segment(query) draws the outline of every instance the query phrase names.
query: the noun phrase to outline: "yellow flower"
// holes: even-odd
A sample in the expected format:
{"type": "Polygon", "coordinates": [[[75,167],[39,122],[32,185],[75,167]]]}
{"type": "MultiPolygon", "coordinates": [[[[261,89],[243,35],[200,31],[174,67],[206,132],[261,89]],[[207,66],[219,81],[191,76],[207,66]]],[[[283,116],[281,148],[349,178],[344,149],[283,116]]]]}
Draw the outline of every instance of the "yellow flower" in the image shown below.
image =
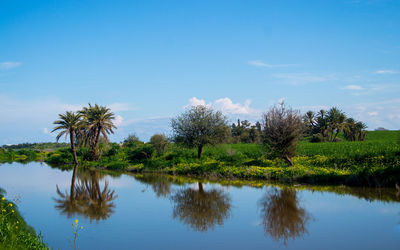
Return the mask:
{"type": "Polygon", "coordinates": [[[76,219],[75,222],[75,224],[78,224],[78,219],[76,219]]]}
{"type": "Polygon", "coordinates": [[[14,205],[11,203],[8,205],[11,207],[14,205]]]}
{"type": "Polygon", "coordinates": [[[19,221],[15,222],[18,224],[19,224],[19,221]]]}
{"type": "Polygon", "coordinates": [[[83,229],[83,226],[79,227],[82,229],[83,229]]]}
{"type": "Polygon", "coordinates": [[[12,210],[12,214],[13,213],[16,211],[12,210]]]}
{"type": "Polygon", "coordinates": [[[0,199],[4,201],[5,199],[5,197],[3,197],[0,199]]]}
{"type": "Polygon", "coordinates": [[[18,229],[18,226],[16,226],[16,229],[18,229]]]}

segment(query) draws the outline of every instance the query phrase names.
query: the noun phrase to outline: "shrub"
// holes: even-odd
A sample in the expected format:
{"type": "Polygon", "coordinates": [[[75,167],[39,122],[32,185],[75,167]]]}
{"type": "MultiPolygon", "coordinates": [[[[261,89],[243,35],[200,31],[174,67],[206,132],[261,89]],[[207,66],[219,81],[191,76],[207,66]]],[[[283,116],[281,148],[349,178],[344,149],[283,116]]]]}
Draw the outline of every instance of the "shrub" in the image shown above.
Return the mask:
{"type": "Polygon", "coordinates": [[[167,137],[165,135],[161,134],[154,134],[150,139],[150,145],[151,143],[154,147],[158,155],[160,155],[164,153],[167,150],[169,142],[167,137]]]}
{"type": "Polygon", "coordinates": [[[155,149],[152,145],[148,144],[143,144],[145,145],[139,146],[137,147],[128,151],[128,158],[130,162],[135,163],[143,163],[152,158],[155,149]]]}
{"type": "Polygon", "coordinates": [[[299,111],[294,110],[290,108],[285,107],[284,103],[282,103],[278,106],[273,106],[263,117],[263,135],[264,143],[269,145],[273,153],[277,156],[284,159],[291,165],[293,165],[291,158],[295,155],[295,151],[297,143],[302,134],[303,126],[302,120],[299,111]]]}

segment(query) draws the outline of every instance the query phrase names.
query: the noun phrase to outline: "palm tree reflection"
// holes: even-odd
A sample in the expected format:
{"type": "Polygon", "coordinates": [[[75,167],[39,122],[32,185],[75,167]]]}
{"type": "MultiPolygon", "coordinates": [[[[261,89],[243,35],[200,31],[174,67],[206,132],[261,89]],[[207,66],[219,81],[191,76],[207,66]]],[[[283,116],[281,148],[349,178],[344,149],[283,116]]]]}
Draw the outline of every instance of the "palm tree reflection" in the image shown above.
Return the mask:
{"type": "Polygon", "coordinates": [[[114,211],[115,206],[112,201],[118,197],[114,192],[109,189],[107,180],[102,190],[99,183],[99,173],[95,171],[89,171],[88,174],[84,172],[79,176],[79,180],[76,182],[74,175],[72,176],[70,194],[66,190],[64,194],[57,186],[57,193],[59,197],[58,199],[54,199],[56,203],[55,208],[61,211],[61,213],[66,215],[70,218],[76,214],[80,214],[90,219],[90,221],[94,220],[98,221],[108,219],[114,211]]]}
{"type": "Polygon", "coordinates": [[[298,197],[295,189],[287,188],[278,189],[274,187],[272,190],[268,191],[260,201],[262,225],[263,225],[266,236],[270,235],[275,240],[280,241],[282,240],[284,245],[286,245],[289,239],[294,239],[303,236],[307,231],[306,226],[310,218],[310,216],[304,208],[300,207],[298,197]]]}
{"type": "Polygon", "coordinates": [[[198,182],[198,190],[190,188],[180,190],[171,197],[171,199],[174,203],[173,214],[174,219],[178,218],[185,224],[189,225],[193,230],[202,232],[206,231],[210,228],[213,228],[215,224],[223,225],[225,219],[227,219],[230,215],[230,196],[222,190],[213,189],[205,191],[201,182],[198,182]]]}

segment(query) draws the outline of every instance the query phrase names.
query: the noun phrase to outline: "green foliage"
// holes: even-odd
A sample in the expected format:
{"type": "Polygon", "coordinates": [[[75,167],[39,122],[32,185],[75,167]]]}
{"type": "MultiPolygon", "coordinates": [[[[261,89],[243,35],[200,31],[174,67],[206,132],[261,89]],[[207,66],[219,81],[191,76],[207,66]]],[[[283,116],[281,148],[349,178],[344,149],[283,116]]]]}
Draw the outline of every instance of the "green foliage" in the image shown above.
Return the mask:
{"type": "Polygon", "coordinates": [[[224,141],[229,134],[229,129],[226,118],[219,111],[215,112],[210,108],[202,105],[194,106],[176,118],[171,120],[171,125],[173,132],[173,138],[176,143],[179,143],[188,147],[193,147],[198,149],[198,158],[201,157],[203,147],[206,145],[215,145],[224,141]]]}
{"type": "Polygon", "coordinates": [[[168,139],[165,135],[161,134],[155,134],[150,138],[150,142],[149,143],[153,145],[156,150],[157,154],[160,155],[164,153],[167,149],[169,144],[169,140],[168,139]]]}
{"type": "Polygon", "coordinates": [[[8,163],[10,163],[14,161],[22,163],[25,163],[33,161],[39,161],[43,160],[46,156],[46,152],[41,152],[34,150],[29,150],[25,149],[19,150],[4,149],[0,149],[0,163],[10,162],[8,163]]]}
{"type": "Polygon", "coordinates": [[[231,133],[232,139],[231,139],[233,143],[261,143],[261,136],[262,132],[261,127],[261,123],[257,122],[253,125],[248,121],[246,120],[242,121],[238,120],[236,125],[234,122],[231,126],[231,133]]]}
{"type": "Polygon", "coordinates": [[[346,139],[350,141],[364,141],[366,137],[366,132],[365,130],[367,126],[362,122],[356,120],[350,117],[346,117],[346,114],[337,108],[333,107],[327,111],[322,109],[316,114],[312,111],[308,111],[303,117],[303,121],[306,128],[304,133],[309,136],[311,142],[325,142],[327,141],[334,142],[341,141],[338,138],[339,133],[343,132],[346,139]]]}
{"type": "Polygon", "coordinates": [[[106,168],[112,170],[127,170],[129,166],[129,163],[127,162],[111,162],[106,165],[106,168]]]}
{"type": "Polygon", "coordinates": [[[130,134],[123,142],[123,146],[126,147],[134,147],[139,146],[145,143],[141,141],[140,141],[138,137],[134,134],[130,134]]]}
{"type": "Polygon", "coordinates": [[[129,161],[136,164],[138,163],[142,163],[146,162],[151,159],[155,150],[154,146],[149,144],[143,144],[143,145],[135,147],[135,148],[128,150],[127,154],[129,161]]]}
{"type": "Polygon", "coordinates": [[[53,152],[49,153],[45,161],[50,164],[56,165],[71,164],[73,163],[73,157],[71,153],[71,149],[63,149],[53,152]]]}
{"type": "Polygon", "coordinates": [[[2,145],[4,146],[0,147],[1,149],[18,150],[24,149],[25,150],[29,150],[46,151],[48,152],[63,148],[69,147],[69,144],[67,143],[60,143],[56,142],[54,143],[50,142],[46,142],[44,143],[25,143],[13,145],[2,145]]]}
{"type": "MultiPolygon", "coordinates": [[[[205,147],[202,158],[198,159],[196,150],[184,147],[171,142],[165,152],[157,155],[154,145],[149,143],[134,145],[126,147],[113,143],[105,147],[103,157],[99,162],[85,160],[85,155],[91,153],[89,148],[80,147],[77,152],[78,157],[84,167],[93,167],[114,170],[138,172],[152,172],[156,171],[177,174],[204,176],[230,177],[239,178],[305,182],[314,184],[319,183],[377,186],[389,186],[400,182],[400,131],[369,131],[366,141],[345,141],[333,143],[328,142],[315,144],[305,141],[300,141],[296,149],[298,156],[293,158],[293,166],[289,167],[286,161],[272,157],[267,148],[259,144],[220,144],[213,146],[209,145],[205,147]]],[[[53,166],[71,164],[73,160],[69,149],[63,149],[45,154],[47,162],[53,166]]],[[[15,154],[23,152],[0,149],[0,160],[11,154],[14,160],[18,158],[15,154]]],[[[343,138],[340,133],[337,138],[343,138]]]]}
{"type": "Polygon", "coordinates": [[[299,111],[289,108],[285,107],[284,103],[282,103],[278,106],[272,106],[267,113],[263,115],[263,138],[264,144],[270,148],[271,152],[274,156],[279,157],[286,160],[290,165],[294,165],[291,158],[295,155],[296,146],[298,141],[302,135],[303,131],[303,124],[300,115],[299,111]]]}
{"type": "Polygon", "coordinates": [[[0,249],[49,249],[43,242],[41,236],[36,234],[32,227],[28,226],[25,221],[20,214],[15,203],[11,202],[4,198],[4,192],[1,188],[0,192],[0,249]]]}

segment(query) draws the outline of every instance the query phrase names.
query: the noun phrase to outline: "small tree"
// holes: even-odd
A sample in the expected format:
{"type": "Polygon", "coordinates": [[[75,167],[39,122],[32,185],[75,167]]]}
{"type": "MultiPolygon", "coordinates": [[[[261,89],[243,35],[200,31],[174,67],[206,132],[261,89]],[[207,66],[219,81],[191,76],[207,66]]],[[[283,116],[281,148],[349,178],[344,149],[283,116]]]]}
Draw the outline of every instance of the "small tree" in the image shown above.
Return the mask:
{"type": "Polygon", "coordinates": [[[196,147],[198,152],[198,158],[200,158],[202,153],[203,147],[208,144],[213,145],[223,142],[228,135],[229,129],[226,118],[219,111],[215,112],[210,108],[202,105],[194,106],[176,118],[171,120],[171,124],[173,132],[173,138],[176,143],[181,143],[186,146],[191,147],[196,147]]]}
{"type": "Polygon", "coordinates": [[[139,137],[135,134],[129,134],[127,138],[124,139],[123,144],[124,147],[135,147],[141,145],[145,144],[143,143],[145,142],[140,141],[139,137]]]}
{"type": "Polygon", "coordinates": [[[303,129],[303,125],[301,117],[299,111],[284,107],[286,106],[282,103],[277,106],[273,106],[267,113],[263,115],[263,139],[264,143],[269,145],[272,151],[275,155],[284,159],[291,165],[293,165],[292,158],[295,154],[295,149],[298,141],[302,134],[303,129]]]}
{"type": "Polygon", "coordinates": [[[150,144],[152,144],[155,148],[156,150],[158,155],[160,155],[164,153],[167,149],[169,143],[168,139],[165,135],[161,134],[154,134],[150,139],[150,144]]]}

